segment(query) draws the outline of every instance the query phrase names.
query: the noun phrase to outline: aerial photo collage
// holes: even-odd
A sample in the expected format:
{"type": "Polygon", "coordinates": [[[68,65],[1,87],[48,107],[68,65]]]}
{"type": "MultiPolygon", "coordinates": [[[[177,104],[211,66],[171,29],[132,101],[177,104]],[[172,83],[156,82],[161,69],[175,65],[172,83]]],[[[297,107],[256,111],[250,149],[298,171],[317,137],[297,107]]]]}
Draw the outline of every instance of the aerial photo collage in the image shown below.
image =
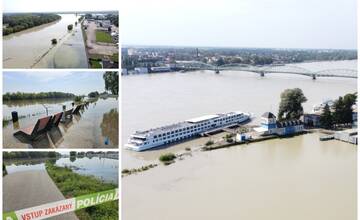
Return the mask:
{"type": "Polygon", "coordinates": [[[219,220],[358,220],[358,150],[357,100],[358,90],[358,11],[357,0],[225,0],[221,1],[197,0],[101,0],[2,0],[0,4],[2,21],[1,60],[2,119],[0,157],[2,167],[0,211],[4,220],[219,220]]]}

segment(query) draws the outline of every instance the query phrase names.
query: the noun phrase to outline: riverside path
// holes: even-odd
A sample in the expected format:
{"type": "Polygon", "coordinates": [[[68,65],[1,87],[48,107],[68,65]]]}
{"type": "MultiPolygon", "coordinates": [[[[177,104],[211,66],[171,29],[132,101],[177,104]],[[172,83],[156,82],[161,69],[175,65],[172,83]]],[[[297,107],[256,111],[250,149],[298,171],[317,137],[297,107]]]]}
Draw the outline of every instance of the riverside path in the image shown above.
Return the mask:
{"type": "MultiPolygon", "coordinates": [[[[25,171],[21,172],[18,172],[6,175],[3,179],[3,206],[4,212],[13,211],[19,210],[36,206],[65,199],[64,197],[46,171],[25,171]]],[[[74,212],[64,214],[47,219],[56,220],[78,220],[78,219],[74,212]]]]}

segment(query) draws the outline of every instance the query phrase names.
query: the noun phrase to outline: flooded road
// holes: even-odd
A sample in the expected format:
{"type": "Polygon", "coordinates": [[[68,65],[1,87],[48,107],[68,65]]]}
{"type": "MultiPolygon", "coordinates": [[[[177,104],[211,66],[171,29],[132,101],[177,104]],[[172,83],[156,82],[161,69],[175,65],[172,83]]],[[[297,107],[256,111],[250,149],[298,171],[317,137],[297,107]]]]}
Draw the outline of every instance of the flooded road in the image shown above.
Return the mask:
{"type": "MultiPolygon", "coordinates": [[[[234,71],[223,71],[219,74],[215,74],[212,70],[202,72],[168,73],[122,76],[122,99],[123,103],[122,114],[122,147],[126,142],[130,135],[138,130],[144,130],[183,121],[187,119],[209,114],[237,111],[252,112],[256,117],[252,124],[258,124],[261,116],[265,111],[270,111],[276,114],[280,100],[280,94],[284,89],[300,87],[309,101],[303,104],[305,112],[311,112],[312,106],[329,98],[335,99],[348,93],[357,92],[357,80],[341,78],[319,78],[313,81],[310,77],[304,76],[281,74],[269,74],[262,77],[254,73],[234,71]]],[[[166,149],[152,151],[141,153],[132,152],[128,150],[123,150],[122,160],[123,168],[132,168],[151,163],[165,152],[175,152],[183,150],[187,147],[192,147],[205,142],[200,140],[195,140],[176,146],[172,146],[166,149]]],[[[343,68],[356,69],[357,61],[338,61],[334,62],[324,62],[302,63],[294,65],[316,71],[328,69],[339,69],[343,68]]]]}
{"type": "Polygon", "coordinates": [[[132,220],[140,219],[159,220],[207,219],[212,220],[224,219],[233,220],[243,219],[250,220],[266,219],[287,220],[299,220],[310,219],[323,220],[356,220],[357,183],[356,179],[357,151],[356,146],[334,140],[325,142],[319,142],[319,134],[315,133],[284,139],[277,139],[208,152],[195,152],[192,157],[188,157],[169,166],[161,166],[139,174],[122,178],[122,197],[123,219],[132,220]]]}
{"type": "Polygon", "coordinates": [[[88,64],[86,55],[84,42],[80,25],[75,26],[75,22],[78,21],[79,16],[72,14],[59,14],[62,18],[58,21],[32,28],[27,30],[12,34],[4,37],[3,42],[3,66],[6,68],[87,68],[88,64]],[[50,41],[55,37],[58,41],[57,45],[53,46],[50,41]],[[70,24],[74,24],[74,29],[68,32],[67,27],[70,24]]]}
{"type": "Polygon", "coordinates": [[[40,137],[35,141],[31,142],[17,139],[12,135],[21,128],[33,126],[39,118],[47,116],[44,106],[48,108],[48,116],[62,111],[62,105],[66,105],[68,109],[73,108],[70,101],[52,99],[52,101],[46,100],[32,101],[22,101],[8,102],[4,103],[4,119],[9,118],[11,111],[18,111],[20,120],[16,123],[8,122],[3,125],[3,140],[4,148],[118,148],[118,122],[119,118],[118,107],[118,102],[117,98],[100,98],[95,100],[91,100],[88,106],[86,106],[77,114],[73,115],[73,119],[64,123],[60,123],[58,127],[52,129],[48,132],[40,137]]]}

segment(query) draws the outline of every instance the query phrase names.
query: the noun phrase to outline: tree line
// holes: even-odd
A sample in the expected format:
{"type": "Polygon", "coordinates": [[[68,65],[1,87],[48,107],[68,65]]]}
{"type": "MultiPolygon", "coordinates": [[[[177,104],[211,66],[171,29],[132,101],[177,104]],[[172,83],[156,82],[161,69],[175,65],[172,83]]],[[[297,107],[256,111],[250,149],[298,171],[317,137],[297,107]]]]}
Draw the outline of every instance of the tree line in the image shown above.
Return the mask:
{"type": "Polygon", "coordinates": [[[32,13],[30,14],[4,14],[3,19],[3,35],[7,35],[40,25],[48,23],[61,19],[61,16],[54,14],[32,13]]]}
{"type": "MultiPolygon", "coordinates": [[[[353,124],[353,107],[357,101],[357,93],[350,93],[345,95],[338,98],[331,107],[326,104],[320,116],[320,126],[327,129],[331,129],[340,126],[347,126],[353,124]]],[[[306,102],[307,100],[301,89],[297,88],[292,89],[288,89],[284,90],[281,94],[281,99],[279,107],[278,116],[278,121],[294,120],[298,120],[304,113],[302,103],[306,102]]]]}
{"type": "Polygon", "coordinates": [[[357,93],[352,93],[354,94],[349,93],[342,97],[341,96],[334,102],[333,106],[330,107],[330,106],[326,104],[320,117],[320,123],[321,127],[323,127],[327,129],[331,129],[338,126],[346,126],[352,124],[353,120],[352,116],[353,114],[353,108],[354,104],[356,104],[357,97],[357,93]]]}
{"type": "Polygon", "coordinates": [[[48,158],[53,158],[60,157],[61,155],[60,153],[54,152],[34,152],[28,151],[30,152],[24,152],[18,151],[16,152],[3,152],[3,158],[6,159],[29,159],[48,158]]]}
{"type": "Polygon", "coordinates": [[[57,92],[49,92],[31,93],[25,93],[21,92],[9,93],[9,92],[3,95],[3,99],[4,101],[15,100],[37,99],[56,98],[73,98],[75,95],[71,93],[57,92]]]}

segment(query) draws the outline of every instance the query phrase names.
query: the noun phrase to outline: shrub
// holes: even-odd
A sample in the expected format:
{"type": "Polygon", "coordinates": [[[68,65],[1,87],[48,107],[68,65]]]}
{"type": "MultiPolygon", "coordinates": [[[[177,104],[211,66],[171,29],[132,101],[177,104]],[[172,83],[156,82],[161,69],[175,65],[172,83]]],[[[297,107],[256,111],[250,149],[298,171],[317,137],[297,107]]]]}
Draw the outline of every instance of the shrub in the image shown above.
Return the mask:
{"type": "Polygon", "coordinates": [[[51,40],[52,44],[57,44],[57,39],[55,38],[51,40]]]}
{"type": "Polygon", "coordinates": [[[207,146],[213,145],[215,143],[211,140],[208,141],[204,144],[207,146]]]}
{"type": "Polygon", "coordinates": [[[176,158],[175,154],[171,153],[166,153],[168,154],[164,154],[159,157],[159,160],[163,162],[167,162],[172,161],[176,158]]]}

